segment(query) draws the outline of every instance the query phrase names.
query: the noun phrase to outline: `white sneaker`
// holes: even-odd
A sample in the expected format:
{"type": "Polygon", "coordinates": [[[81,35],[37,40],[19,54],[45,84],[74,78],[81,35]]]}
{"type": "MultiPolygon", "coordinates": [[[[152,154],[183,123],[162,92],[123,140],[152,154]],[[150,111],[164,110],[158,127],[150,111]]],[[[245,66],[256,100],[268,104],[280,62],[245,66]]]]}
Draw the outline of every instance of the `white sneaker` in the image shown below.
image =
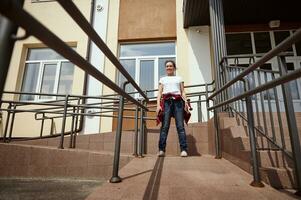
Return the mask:
{"type": "Polygon", "coordinates": [[[182,157],[187,157],[188,156],[186,151],[182,151],[180,155],[182,157]]]}
{"type": "Polygon", "coordinates": [[[158,156],[160,157],[164,157],[165,156],[165,152],[163,151],[159,151],[158,156]]]}

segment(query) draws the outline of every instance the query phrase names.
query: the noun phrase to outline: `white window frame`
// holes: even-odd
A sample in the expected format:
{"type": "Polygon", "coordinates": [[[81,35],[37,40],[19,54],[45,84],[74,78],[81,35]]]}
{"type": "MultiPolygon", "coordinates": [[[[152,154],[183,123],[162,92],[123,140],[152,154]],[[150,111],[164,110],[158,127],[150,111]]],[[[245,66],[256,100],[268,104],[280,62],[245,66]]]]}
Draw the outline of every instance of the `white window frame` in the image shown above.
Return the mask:
{"type": "MultiPolygon", "coordinates": [[[[25,61],[25,66],[22,80],[22,84],[21,89],[23,86],[23,81],[25,77],[24,76],[27,64],[33,64],[38,63],[39,65],[39,69],[36,87],[35,89],[35,93],[41,93],[43,77],[45,68],[45,64],[56,64],[56,71],[54,87],[52,94],[57,94],[59,85],[59,82],[61,74],[61,69],[62,63],[67,62],[71,63],[70,62],[70,61],[66,59],[58,59],[54,60],[29,60],[25,61]]],[[[27,100],[25,101],[34,102],[43,102],[55,100],[58,98],[55,96],[50,96],[53,98],[45,99],[41,98],[41,96],[39,95],[32,95],[34,96],[34,100],[27,100]]]]}
{"type": "MultiPolygon", "coordinates": [[[[140,61],[143,60],[154,60],[154,89],[157,89],[159,85],[159,59],[164,58],[170,58],[175,59],[175,62],[177,62],[176,51],[177,53],[177,48],[176,41],[161,41],[159,42],[146,42],[142,43],[142,42],[137,43],[138,44],[160,43],[174,43],[175,47],[175,54],[173,55],[163,55],[139,56],[121,56],[120,55],[119,60],[135,60],[135,82],[138,84],[136,85],[140,85],[140,61]]],[[[141,95],[137,93],[137,94],[134,95],[134,98],[139,99],[141,98],[141,95]]],[[[119,48],[120,50],[121,45],[134,44],[136,43],[120,43],[119,48]]],[[[117,73],[117,81],[119,84],[119,73],[117,73]]],[[[157,96],[157,92],[156,93],[155,91],[154,96],[157,96]]]]}

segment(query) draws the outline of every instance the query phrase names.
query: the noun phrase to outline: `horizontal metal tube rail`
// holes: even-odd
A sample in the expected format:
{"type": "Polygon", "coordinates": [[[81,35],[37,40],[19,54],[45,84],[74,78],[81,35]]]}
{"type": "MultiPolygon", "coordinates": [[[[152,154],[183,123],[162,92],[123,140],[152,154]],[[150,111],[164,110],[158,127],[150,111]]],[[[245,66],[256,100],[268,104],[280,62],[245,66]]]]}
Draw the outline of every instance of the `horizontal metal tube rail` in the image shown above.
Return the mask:
{"type": "MultiPolygon", "coordinates": [[[[188,85],[184,86],[185,90],[187,88],[200,87],[204,87],[207,85],[205,84],[197,84],[195,85],[188,85]]],[[[146,90],[146,93],[155,92],[159,90],[157,89],[154,89],[150,90],[146,90]]],[[[103,97],[107,97],[119,95],[117,94],[109,94],[107,95],[103,95],[103,97]]],[[[213,86],[215,82],[214,83],[214,79],[211,83],[207,84],[209,86],[213,86]]],[[[130,92],[127,94],[136,94],[139,92],[130,92]]],[[[215,89],[214,88],[210,91],[213,92],[215,89]]],[[[149,97],[149,99],[153,98],[151,97],[149,97]]],[[[152,97],[154,98],[155,98],[157,97],[152,97]]]]}
{"type": "Polygon", "coordinates": [[[211,99],[232,85],[236,82],[240,80],[251,72],[257,68],[261,66],[271,59],[287,49],[293,44],[301,40],[301,28],[294,33],[294,34],[283,41],[278,45],[274,48],[268,52],[261,58],[253,64],[247,68],[237,76],[233,79],[228,82],[215,92],[208,97],[209,101],[211,99]]]}
{"type": "MultiPolygon", "coordinates": [[[[46,96],[63,97],[65,98],[66,94],[56,94],[42,93],[30,92],[8,91],[4,91],[3,94],[14,94],[25,95],[29,95],[46,96]]],[[[80,95],[70,95],[70,100],[72,100],[72,97],[76,98],[80,98],[82,99],[86,98],[95,99],[99,99],[114,100],[118,101],[118,98],[115,98],[103,96],[96,96],[80,95]]],[[[63,100],[52,100],[55,101],[65,101],[63,100]]],[[[77,99],[73,99],[75,100],[77,99]]],[[[52,101],[51,99],[50,101],[52,101]]]]}
{"type": "MultiPolygon", "coordinates": [[[[222,64],[225,60],[230,59],[246,58],[249,58],[262,57],[266,54],[264,53],[258,53],[256,54],[252,54],[236,55],[232,55],[224,56],[221,60],[219,64],[222,64]]],[[[281,56],[294,56],[294,54],[290,52],[282,52],[277,55],[281,56]]]]}
{"type": "Polygon", "coordinates": [[[117,85],[87,61],[57,36],[48,29],[21,7],[15,4],[14,1],[6,0],[2,0],[0,3],[0,13],[21,27],[29,34],[34,36],[51,48],[76,65],[82,69],[90,75],[104,84],[110,88],[114,91],[123,96],[137,105],[147,110],[147,108],[125,92],[117,85]]]}
{"type": "Polygon", "coordinates": [[[284,76],[282,76],[276,79],[274,79],[249,91],[237,96],[208,108],[208,110],[210,110],[226,105],[235,101],[240,100],[248,96],[250,96],[263,91],[266,90],[270,89],[279,85],[286,83],[290,81],[298,78],[301,77],[301,68],[300,68],[296,70],[292,72],[291,72],[284,76]]]}
{"type": "MultiPolygon", "coordinates": [[[[272,70],[258,69],[253,70],[256,71],[263,72],[274,73],[279,74],[279,71],[272,70]]],[[[233,69],[231,68],[236,69],[234,68],[242,69],[246,69],[246,67],[242,67],[238,65],[240,64],[236,65],[232,65],[226,66],[228,68],[233,69]]]]}

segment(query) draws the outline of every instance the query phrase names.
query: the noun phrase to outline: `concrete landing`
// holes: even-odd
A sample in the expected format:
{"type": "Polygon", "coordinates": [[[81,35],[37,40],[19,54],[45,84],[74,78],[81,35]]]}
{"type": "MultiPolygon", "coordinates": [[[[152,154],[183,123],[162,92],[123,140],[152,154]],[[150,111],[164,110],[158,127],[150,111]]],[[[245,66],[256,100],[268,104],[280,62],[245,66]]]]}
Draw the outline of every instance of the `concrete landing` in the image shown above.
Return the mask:
{"type": "Polygon", "coordinates": [[[113,184],[111,183],[106,183],[96,189],[88,196],[86,200],[117,199],[127,200],[142,199],[164,199],[177,200],[182,199],[197,200],[204,199],[208,200],[215,199],[231,200],[240,199],[238,200],[247,199],[270,199],[277,200],[296,199],[298,198],[283,191],[278,191],[267,185],[263,188],[255,188],[249,185],[253,177],[228,161],[223,159],[217,160],[210,156],[194,157],[180,158],[182,157],[169,157],[159,158],[154,156],[152,157],[146,157],[142,159],[136,158],[120,170],[120,175],[124,180],[120,183],[113,184]]]}

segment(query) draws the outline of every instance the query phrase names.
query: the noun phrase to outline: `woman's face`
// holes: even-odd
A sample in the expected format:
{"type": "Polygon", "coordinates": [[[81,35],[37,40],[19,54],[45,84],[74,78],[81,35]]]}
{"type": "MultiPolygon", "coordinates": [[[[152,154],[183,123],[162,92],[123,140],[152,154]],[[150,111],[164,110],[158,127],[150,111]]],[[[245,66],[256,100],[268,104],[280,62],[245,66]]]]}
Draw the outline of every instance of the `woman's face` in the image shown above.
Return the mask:
{"type": "Polygon", "coordinates": [[[174,75],[175,69],[175,68],[172,62],[167,62],[165,68],[166,66],[166,74],[169,75],[174,75]]]}

